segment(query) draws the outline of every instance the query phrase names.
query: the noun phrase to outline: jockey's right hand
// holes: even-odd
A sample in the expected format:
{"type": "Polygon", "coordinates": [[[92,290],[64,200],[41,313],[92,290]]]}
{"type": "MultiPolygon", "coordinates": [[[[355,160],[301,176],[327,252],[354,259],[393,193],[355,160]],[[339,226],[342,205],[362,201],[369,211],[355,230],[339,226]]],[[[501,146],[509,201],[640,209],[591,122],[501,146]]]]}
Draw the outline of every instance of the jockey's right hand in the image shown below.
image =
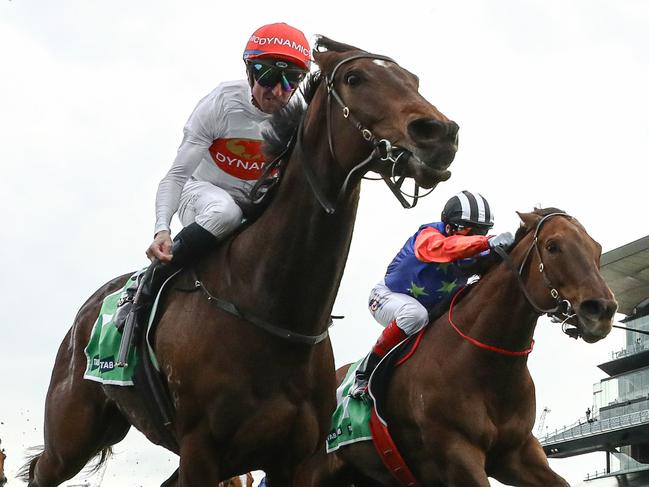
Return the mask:
{"type": "Polygon", "coordinates": [[[147,257],[152,261],[157,260],[163,262],[170,262],[172,259],[172,247],[173,243],[169,231],[161,230],[155,235],[154,240],[148,248],[146,252],[147,257]]]}

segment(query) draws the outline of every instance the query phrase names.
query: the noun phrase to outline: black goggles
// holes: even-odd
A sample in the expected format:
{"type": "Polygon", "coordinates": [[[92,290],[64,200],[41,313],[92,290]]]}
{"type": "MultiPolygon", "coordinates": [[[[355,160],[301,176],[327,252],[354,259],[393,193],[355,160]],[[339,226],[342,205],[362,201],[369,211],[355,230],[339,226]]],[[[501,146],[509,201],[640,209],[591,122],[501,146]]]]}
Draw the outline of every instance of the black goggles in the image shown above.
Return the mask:
{"type": "Polygon", "coordinates": [[[453,230],[456,231],[461,231],[465,229],[470,229],[469,234],[478,235],[487,235],[490,229],[489,227],[479,226],[471,226],[455,224],[452,224],[453,230]]]}
{"type": "Polygon", "coordinates": [[[305,71],[296,67],[292,67],[289,63],[279,60],[270,61],[268,60],[253,60],[248,63],[248,69],[255,81],[265,88],[274,88],[279,82],[284,91],[294,91],[299,85],[306,75],[305,71]]]}

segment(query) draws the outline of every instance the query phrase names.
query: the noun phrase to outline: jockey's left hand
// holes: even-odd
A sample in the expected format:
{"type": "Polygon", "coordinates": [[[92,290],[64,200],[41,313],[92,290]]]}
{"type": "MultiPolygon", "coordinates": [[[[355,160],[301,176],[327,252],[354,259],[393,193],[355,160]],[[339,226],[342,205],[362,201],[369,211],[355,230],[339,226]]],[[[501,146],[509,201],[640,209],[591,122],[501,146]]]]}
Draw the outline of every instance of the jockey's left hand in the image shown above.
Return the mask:
{"type": "Polygon", "coordinates": [[[155,235],[154,240],[147,250],[146,253],[147,257],[152,261],[156,260],[163,262],[170,262],[173,256],[171,251],[173,243],[169,231],[161,230],[155,235]]]}
{"type": "Polygon", "coordinates": [[[489,237],[489,248],[493,249],[496,247],[500,247],[506,250],[513,245],[514,241],[513,235],[509,232],[505,232],[493,237],[489,237]]]}

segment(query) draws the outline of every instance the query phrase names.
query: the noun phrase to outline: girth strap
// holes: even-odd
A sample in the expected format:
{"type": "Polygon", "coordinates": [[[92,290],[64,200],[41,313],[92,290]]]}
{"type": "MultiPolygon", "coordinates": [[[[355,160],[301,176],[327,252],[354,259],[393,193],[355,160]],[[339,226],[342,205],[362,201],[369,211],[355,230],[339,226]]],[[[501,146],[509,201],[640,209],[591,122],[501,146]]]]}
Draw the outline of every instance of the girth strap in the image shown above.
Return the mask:
{"type": "Polygon", "coordinates": [[[389,432],[387,425],[383,424],[377,414],[374,406],[371,407],[370,428],[372,435],[372,440],[379,456],[384,465],[401,486],[410,487],[422,487],[416,478],[404,460],[389,432]]]}

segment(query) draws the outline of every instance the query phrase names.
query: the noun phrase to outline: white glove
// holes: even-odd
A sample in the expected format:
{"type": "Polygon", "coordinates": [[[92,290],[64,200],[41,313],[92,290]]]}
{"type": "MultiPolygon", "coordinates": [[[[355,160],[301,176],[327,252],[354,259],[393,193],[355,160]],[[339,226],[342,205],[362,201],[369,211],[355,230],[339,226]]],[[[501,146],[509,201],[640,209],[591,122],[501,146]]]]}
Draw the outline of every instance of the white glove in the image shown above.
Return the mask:
{"type": "Polygon", "coordinates": [[[494,249],[496,247],[500,247],[506,250],[514,243],[514,238],[510,232],[505,232],[493,237],[489,238],[489,245],[490,249],[494,249]]]}

